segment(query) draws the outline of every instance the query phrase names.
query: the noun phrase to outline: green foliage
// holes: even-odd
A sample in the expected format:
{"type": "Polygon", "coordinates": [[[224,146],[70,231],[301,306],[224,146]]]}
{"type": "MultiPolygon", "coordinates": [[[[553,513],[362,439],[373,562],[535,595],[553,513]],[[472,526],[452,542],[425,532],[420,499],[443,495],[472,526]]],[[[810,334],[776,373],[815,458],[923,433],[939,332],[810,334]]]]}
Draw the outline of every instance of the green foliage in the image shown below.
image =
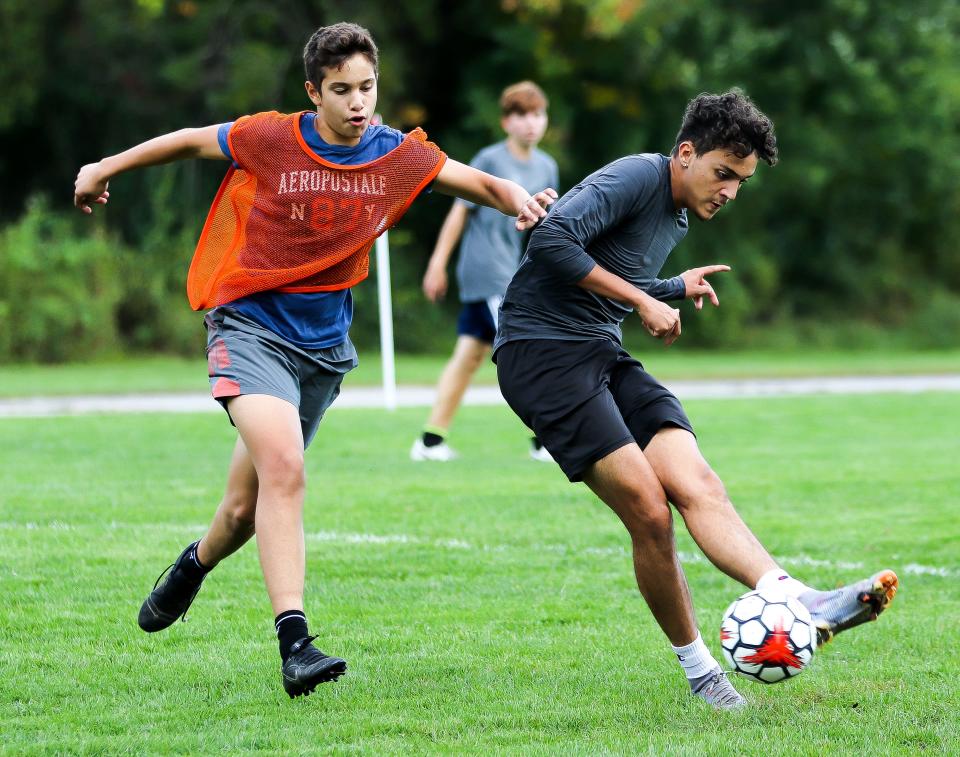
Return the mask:
{"type": "Polygon", "coordinates": [[[136,250],[127,248],[118,260],[125,288],[117,310],[118,326],[126,347],[137,352],[170,352],[186,356],[201,355],[205,344],[202,315],[191,310],[186,296],[185,280],[203,215],[199,213],[194,223],[183,226],[179,223],[176,200],[184,185],[184,179],[194,173],[187,163],[154,170],[152,183],[148,195],[150,205],[149,214],[155,220],[145,231],[136,250]]]}
{"type": "MultiPolygon", "coordinates": [[[[742,86],[776,122],[782,161],[772,170],[763,165],[732,206],[708,224],[695,223],[663,275],[706,262],[729,262],[735,271],[717,280],[723,307],[684,329],[684,339],[705,346],[820,340],[833,328],[869,345],[878,333],[911,333],[922,320],[924,343],[958,345],[954,301],[941,293],[960,289],[960,67],[960,4],[941,0],[824,0],[790,5],[759,0],[719,4],[703,0],[532,0],[378,3],[314,0],[268,4],[247,0],[44,3],[9,0],[0,7],[0,40],[5,51],[0,109],[0,182],[18,196],[66,197],[78,166],[157,134],[188,126],[222,122],[261,109],[298,110],[307,106],[299,52],[317,25],[350,18],[371,28],[381,48],[380,111],[398,129],[421,125],[454,158],[464,161],[500,135],[496,99],[504,85],[527,77],[541,82],[550,98],[551,127],[542,145],[561,165],[561,191],[608,161],[630,152],[671,150],[684,105],[696,93],[742,86]]],[[[223,166],[196,167],[193,163],[117,177],[108,223],[137,254],[118,256],[123,271],[122,336],[137,348],[191,351],[200,333],[180,297],[189,254],[223,166]]],[[[409,349],[436,349],[456,307],[431,307],[419,296],[419,280],[448,205],[447,198],[427,197],[416,202],[392,241],[398,341],[409,349]]],[[[356,342],[376,344],[373,285],[356,291],[356,342]]],[[[15,222],[25,210],[15,199],[0,206],[0,222],[15,222]]]]}
{"type": "Polygon", "coordinates": [[[960,298],[954,293],[937,288],[919,310],[911,325],[915,332],[915,346],[922,348],[939,348],[956,345],[960,327],[960,298]]]}
{"type": "Polygon", "coordinates": [[[20,223],[9,226],[0,233],[0,345],[0,359],[48,362],[82,359],[117,350],[117,340],[114,315],[121,290],[116,259],[118,242],[99,227],[84,235],[78,234],[75,219],[51,213],[42,198],[32,198],[20,223]]]}
{"type": "Polygon", "coordinates": [[[0,101],[0,132],[9,129],[21,119],[28,120],[33,116],[42,90],[42,68],[35,65],[37,52],[43,48],[43,28],[45,17],[49,12],[42,4],[21,2],[17,3],[4,3],[0,8],[0,48],[3,52],[3,64],[0,68],[0,89],[4,94],[0,101]]]}
{"type": "MultiPolygon", "coordinates": [[[[828,324],[855,314],[888,328],[904,328],[933,284],[959,282],[960,262],[948,253],[960,242],[960,188],[955,179],[960,166],[960,70],[956,67],[960,10],[956,4],[834,1],[790,6],[757,2],[721,6],[703,1],[679,5],[664,0],[643,4],[621,3],[622,25],[589,40],[589,59],[570,36],[553,53],[568,57],[578,76],[557,83],[578,106],[569,140],[577,148],[599,144],[609,151],[597,163],[624,152],[631,132],[642,135],[642,149],[669,151],[684,101],[698,92],[743,86],[777,124],[782,161],[774,170],[761,169],[731,208],[711,224],[694,223],[682,253],[669,263],[670,271],[705,262],[730,262],[736,272],[718,279],[725,312],[693,338],[714,344],[731,344],[754,328],[812,318],[828,324]]],[[[516,4],[542,26],[581,37],[593,27],[589,20],[569,31],[560,24],[575,3],[531,2],[516,4]]]]}

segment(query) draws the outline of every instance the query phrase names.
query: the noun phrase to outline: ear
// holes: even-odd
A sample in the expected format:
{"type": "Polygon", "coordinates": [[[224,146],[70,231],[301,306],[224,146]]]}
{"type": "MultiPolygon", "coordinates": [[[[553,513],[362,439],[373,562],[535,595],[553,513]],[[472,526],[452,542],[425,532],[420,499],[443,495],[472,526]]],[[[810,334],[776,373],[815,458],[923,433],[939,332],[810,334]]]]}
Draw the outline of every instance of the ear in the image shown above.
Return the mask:
{"type": "Polygon", "coordinates": [[[313,102],[315,106],[320,106],[322,103],[322,99],[320,93],[313,83],[309,80],[304,82],[305,89],[310,100],[313,102]]]}
{"type": "Polygon", "coordinates": [[[676,151],[682,165],[688,165],[696,155],[696,151],[692,142],[687,139],[679,144],[676,151]]]}

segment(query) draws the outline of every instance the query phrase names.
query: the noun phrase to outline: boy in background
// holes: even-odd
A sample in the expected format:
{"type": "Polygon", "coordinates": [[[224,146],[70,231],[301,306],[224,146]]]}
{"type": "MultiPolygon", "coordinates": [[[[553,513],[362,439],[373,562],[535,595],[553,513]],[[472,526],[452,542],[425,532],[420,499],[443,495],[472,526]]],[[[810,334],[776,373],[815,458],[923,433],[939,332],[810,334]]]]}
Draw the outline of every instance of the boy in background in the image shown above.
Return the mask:
{"type": "MultiPolygon", "coordinates": [[[[522,241],[509,220],[496,211],[459,198],[453,204],[442,226],[422,283],[423,292],[432,303],[444,297],[448,287],[447,264],[457,243],[461,240],[457,276],[462,307],[457,324],[457,340],[454,350],[439,379],[435,401],[421,435],[412,446],[410,456],[414,461],[450,461],[458,455],[446,441],[453,419],[472,377],[489,352],[496,334],[498,310],[505,291],[520,261],[522,241]]],[[[558,171],[556,161],[537,147],[547,128],[547,98],[539,87],[531,81],[523,81],[507,87],[500,97],[501,125],[507,138],[483,149],[472,159],[470,165],[487,173],[512,180],[529,191],[558,185],[558,171]]],[[[549,462],[553,459],[534,436],[530,451],[532,459],[549,462]]]]}

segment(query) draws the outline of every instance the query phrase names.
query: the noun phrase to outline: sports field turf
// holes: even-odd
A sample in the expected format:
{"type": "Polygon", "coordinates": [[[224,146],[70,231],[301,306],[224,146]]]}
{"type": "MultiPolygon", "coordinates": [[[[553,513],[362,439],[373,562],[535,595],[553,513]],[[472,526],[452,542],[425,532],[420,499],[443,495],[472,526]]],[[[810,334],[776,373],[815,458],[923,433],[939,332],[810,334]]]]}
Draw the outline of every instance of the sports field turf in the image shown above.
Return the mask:
{"type": "MultiPolygon", "coordinates": [[[[663,380],[694,379],[776,378],[814,376],[939,374],[960,372],[960,350],[924,351],[903,351],[891,350],[834,352],[818,350],[720,352],[669,348],[645,343],[637,353],[644,361],[650,360],[657,378],[663,380]]],[[[0,398],[42,395],[58,395],[169,392],[208,392],[205,360],[198,346],[198,356],[190,359],[159,355],[119,358],[115,360],[61,365],[0,365],[0,398]]],[[[396,358],[396,376],[399,384],[434,385],[448,356],[399,354],[396,358]]],[[[349,374],[349,387],[379,385],[382,379],[380,355],[363,349],[358,368],[349,374]]],[[[474,384],[496,385],[495,365],[485,359],[474,378],[474,384]]]]}
{"type": "MultiPolygon", "coordinates": [[[[188,541],[200,535],[219,496],[234,433],[223,417],[146,415],[0,420],[0,597],[0,750],[6,753],[246,753],[817,754],[960,753],[957,719],[960,535],[956,394],[689,402],[703,447],[749,524],[798,577],[828,588],[888,566],[901,573],[902,591],[881,621],[839,636],[798,679],[775,687],[739,681],[752,706],[738,713],[716,713],[689,696],[678,666],[634,587],[624,529],[583,487],[568,485],[556,468],[527,460],[524,431],[506,408],[465,408],[452,438],[463,460],[446,465],[412,464],[406,454],[424,411],[331,410],[308,457],[308,612],[321,649],[349,659],[348,675],[295,702],[282,693],[272,620],[252,544],[213,572],[185,622],[151,637],[136,628],[136,610],[156,577],[188,541]]],[[[709,566],[678,523],[678,537],[705,637],[716,654],[719,615],[741,589],[709,566]]]]}

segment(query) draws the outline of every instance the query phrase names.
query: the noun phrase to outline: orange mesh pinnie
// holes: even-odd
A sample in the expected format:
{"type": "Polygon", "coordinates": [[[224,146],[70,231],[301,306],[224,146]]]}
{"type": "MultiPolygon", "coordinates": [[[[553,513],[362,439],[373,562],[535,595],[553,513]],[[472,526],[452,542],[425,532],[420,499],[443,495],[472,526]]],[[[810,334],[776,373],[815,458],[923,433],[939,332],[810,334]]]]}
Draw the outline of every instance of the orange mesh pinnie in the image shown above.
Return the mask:
{"type": "Polygon", "coordinates": [[[230,151],[239,167],[229,169],[210,210],[189,270],[187,286],[190,303],[195,310],[216,306],[259,291],[275,290],[299,292],[340,290],[352,286],[367,277],[369,266],[368,252],[376,238],[400,219],[416,196],[438,175],[446,157],[419,128],[407,135],[398,147],[375,161],[358,165],[340,165],[323,160],[304,143],[299,126],[300,115],[271,112],[240,118],[229,131],[230,151]]]}

